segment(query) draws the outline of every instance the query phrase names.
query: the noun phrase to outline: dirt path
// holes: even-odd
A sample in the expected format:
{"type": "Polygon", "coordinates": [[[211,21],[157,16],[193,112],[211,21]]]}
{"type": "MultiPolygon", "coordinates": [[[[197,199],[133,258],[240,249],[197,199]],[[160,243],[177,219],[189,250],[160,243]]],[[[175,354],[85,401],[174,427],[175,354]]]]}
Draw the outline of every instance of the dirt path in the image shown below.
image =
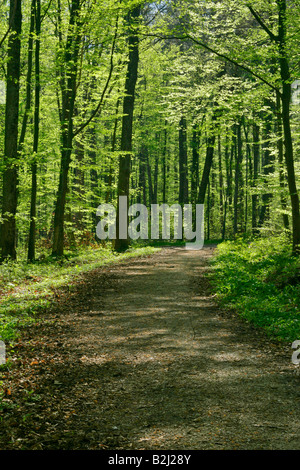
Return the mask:
{"type": "Polygon", "coordinates": [[[55,313],[51,313],[46,323],[30,329],[24,339],[16,348],[20,363],[12,371],[16,386],[11,385],[6,401],[20,404],[7,410],[0,432],[1,449],[150,449],[154,450],[213,449],[300,449],[299,430],[299,379],[291,362],[291,352],[271,343],[263,335],[236,317],[226,313],[216,306],[208,282],[203,275],[211,249],[207,248],[198,252],[172,247],[150,257],[130,261],[125,264],[107,267],[85,276],[84,280],[55,313]]]}

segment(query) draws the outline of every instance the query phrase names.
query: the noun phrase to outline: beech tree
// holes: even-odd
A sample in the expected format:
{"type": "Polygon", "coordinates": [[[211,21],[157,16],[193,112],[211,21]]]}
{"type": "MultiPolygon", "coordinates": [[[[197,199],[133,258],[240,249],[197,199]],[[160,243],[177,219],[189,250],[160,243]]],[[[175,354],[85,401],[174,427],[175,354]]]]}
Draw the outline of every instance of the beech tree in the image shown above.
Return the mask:
{"type": "Polygon", "coordinates": [[[2,259],[16,259],[16,216],[18,197],[18,132],[19,108],[20,59],[21,49],[20,37],[22,22],[21,0],[13,0],[10,2],[9,19],[9,35],[7,53],[7,65],[6,96],[5,119],[4,154],[3,186],[2,207],[2,219],[0,239],[2,259]]]}
{"type": "MultiPolygon", "coordinates": [[[[299,65],[296,52],[299,47],[299,3],[273,0],[266,4],[258,0],[238,2],[233,0],[192,2],[186,0],[147,2],[135,0],[101,2],[52,0],[44,4],[37,0],[25,0],[21,1],[14,0],[1,6],[0,31],[0,78],[6,85],[5,115],[0,114],[0,142],[4,150],[1,168],[1,257],[16,259],[17,252],[31,261],[47,250],[60,258],[66,249],[100,242],[95,235],[98,205],[104,202],[114,203],[119,215],[119,196],[127,196],[128,203],[204,204],[206,237],[222,239],[247,235],[268,236],[283,231],[291,235],[294,256],[299,253],[299,200],[297,182],[299,175],[298,149],[300,144],[298,134],[299,105],[291,100],[293,88],[299,75],[299,65]]],[[[129,247],[129,238],[118,232],[113,249],[123,251],[129,247]]]]}
{"type": "MultiPolygon", "coordinates": [[[[129,197],[130,171],[132,144],[133,118],[135,95],[135,89],[137,78],[139,58],[139,39],[137,29],[137,24],[141,11],[141,5],[139,4],[129,11],[126,19],[126,23],[128,30],[128,61],[124,92],[122,125],[120,150],[119,165],[118,190],[118,196],[125,196],[129,197]]],[[[117,234],[114,248],[118,251],[122,251],[128,249],[128,236],[120,235],[119,226],[119,199],[118,197],[117,210],[117,234]]]]}

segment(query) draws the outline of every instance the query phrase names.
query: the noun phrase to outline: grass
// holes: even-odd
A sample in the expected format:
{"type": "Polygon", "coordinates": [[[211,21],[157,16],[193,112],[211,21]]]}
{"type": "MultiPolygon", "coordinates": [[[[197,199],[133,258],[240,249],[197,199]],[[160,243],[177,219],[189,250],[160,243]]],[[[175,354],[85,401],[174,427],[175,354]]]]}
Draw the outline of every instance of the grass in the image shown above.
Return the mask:
{"type": "Polygon", "coordinates": [[[212,281],[221,304],[234,309],[244,318],[256,326],[263,328],[271,338],[286,342],[291,342],[300,338],[300,259],[291,256],[291,245],[285,235],[259,239],[253,241],[245,240],[227,241],[218,245],[216,255],[212,263],[212,281]]]}
{"type": "Polygon", "coordinates": [[[0,339],[6,343],[12,343],[19,335],[21,327],[36,321],[40,313],[54,302],[56,289],[71,284],[83,273],[111,263],[118,263],[132,257],[146,256],[155,252],[159,249],[152,247],[140,247],[132,248],[121,254],[114,252],[111,246],[97,248],[87,248],[74,252],[67,252],[64,258],[60,260],[55,260],[50,256],[41,261],[29,264],[25,261],[13,262],[6,262],[0,265],[0,339]]]}

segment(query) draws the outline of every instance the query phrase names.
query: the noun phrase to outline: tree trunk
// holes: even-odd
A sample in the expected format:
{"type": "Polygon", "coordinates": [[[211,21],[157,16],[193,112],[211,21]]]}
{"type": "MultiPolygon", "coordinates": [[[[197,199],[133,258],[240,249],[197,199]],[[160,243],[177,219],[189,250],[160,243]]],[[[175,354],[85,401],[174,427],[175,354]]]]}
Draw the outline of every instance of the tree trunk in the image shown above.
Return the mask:
{"type": "Polygon", "coordinates": [[[153,190],[153,203],[156,204],[157,204],[158,196],[158,167],[159,163],[158,159],[158,155],[156,155],[155,158],[155,168],[154,173],[153,190]]]}
{"type": "Polygon", "coordinates": [[[207,212],[207,228],[206,239],[209,240],[210,240],[210,212],[211,208],[210,185],[210,181],[209,179],[207,186],[207,194],[206,199],[207,209],[206,214],[207,212]]]}
{"type": "Polygon", "coordinates": [[[84,161],[85,154],[83,142],[80,139],[76,140],[75,138],[74,161],[76,161],[77,165],[74,169],[73,179],[72,183],[73,189],[73,194],[77,208],[77,210],[73,211],[73,220],[75,224],[76,229],[82,232],[84,229],[84,220],[83,203],[85,195],[85,182],[84,161]]]}
{"type": "MultiPolygon", "coordinates": [[[[242,148],[241,127],[241,123],[239,123],[236,128],[236,152],[235,173],[235,177],[234,200],[234,218],[233,227],[234,235],[238,234],[239,228],[239,221],[243,220],[242,219],[241,190],[242,183],[241,178],[242,180],[242,171],[241,167],[243,154],[242,153],[242,148]]],[[[240,222],[240,230],[242,229],[240,222]]]]}
{"type": "Polygon", "coordinates": [[[162,194],[162,198],[164,205],[166,202],[166,187],[167,167],[166,161],[167,153],[167,123],[165,120],[164,135],[163,153],[162,157],[163,171],[163,183],[162,194]]]}
{"type": "Polygon", "coordinates": [[[108,185],[105,198],[105,202],[107,203],[112,200],[112,192],[113,170],[113,153],[115,152],[116,148],[117,139],[118,121],[119,121],[118,114],[121,99],[118,97],[115,110],[116,118],[115,116],[113,131],[111,141],[111,148],[110,165],[109,172],[108,185]]]}
{"type": "Polygon", "coordinates": [[[146,154],[147,162],[147,168],[148,180],[149,198],[149,205],[155,203],[155,198],[153,186],[151,171],[151,168],[149,159],[148,150],[146,154]]]}
{"type": "Polygon", "coordinates": [[[147,148],[145,144],[146,143],[142,143],[139,153],[139,183],[138,181],[139,191],[137,197],[137,203],[147,205],[146,188],[146,176],[147,154],[147,148]]]}
{"type": "Polygon", "coordinates": [[[32,0],[31,5],[30,20],[30,24],[28,44],[27,66],[26,85],[26,96],[25,109],[20,133],[19,144],[19,151],[21,152],[24,142],[26,133],[28,118],[32,103],[32,74],[33,52],[33,44],[35,25],[36,4],[36,0],[32,0]]]}
{"type": "MultiPolygon", "coordinates": [[[[272,120],[271,110],[264,112],[263,116],[265,124],[264,134],[263,155],[262,170],[264,177],[264,182],[265,188],[268,188],[268,181],[267,177],[274,171],[273,158],[270,149],[271,129],[271,118],[272,120]]],[[[265,192],[262,196],[262,204],[258,223],[258,227],[262,227],[266,221],[270,219],[270,206],[272,198],[272,194],[269,192],[265,192]]],[[[269,105],[271,108],[271,103],[266,101],[265,105],[269,105]]]]}
{"type": "Polygon", "coordinates": [[[61,161],[58,192],[55,207],[52,255],[57,256],[62,256],[64,247],[64,221],[66,197],[68,182],[68,175],[71,159],[73,136],[73,122],[76,93],[76,84],[78,64],[78,58],[79,46],[81,38],[80,31],[80,21],[79,16],[81,5],[80,0],[73,0],[70,14],[69,29],[65,50],[65,66],[67,71],[66,76],[61,76],[62,105],[61,114],[61,161]]]}
{"type": "Polygon", "coordinates": [[[191,181],[191,202],[194,206],[196,204],[197,196],[197,190],[199,182],[199,132],[196,125],[193,126],[192,141],[192,158],[191,181]]]}
{"type": "Polygon", "coordinates": [[[222,240],[226,239],[225,238],[226,228],[226,222],[231,193],[232,167],[233,156],[234,156],[233,146],[231,143],[230,159],[229,156],[229,146],[228,139],[226,139],[225,153],[226,171],[227,179],[226,198],[225,196],[224,211],[223,223],[222,232],[222,240]]]}
{"type": "Polygon", "coordinates": [[[204,167],[198,193],[197,202],[199,204],[204,204],[206,191],[209,180],[210,173],[213,159],[215,142],[215,128],[214,130],[216,117],[217,116],[213,115],[211,124],[210,129],[210,134],[207,139],[206,156],[205,160],[204,167]]]}
{"type": "Polygon", "coordinates": [[[286,214],[287,208],[287,200],[285,192],[285,177],[283,164],[284,156],[283,142],[282,131],[281,106],[280,95],[278,91],[276,94],[276,121],[277,143],[279,170],[280,197],[283,221],[284,228],[289,231],[289,220],[287,212],[286,214]]]}
{"type": "Polygon", "coordinates": [[[219,182],[219,193],[220,213],[220,226],[223,227],[224,210],[224,206],[223,185],[223,179],[222,164],[221,143],[221,138],[219,133],[218,138],[218,162],[219,182]]]}
{"type": "Polygon", "coordinates": [[[19,108],[19,90],[20,68],[20,39],[22,19],[21,4],[21,0],[11,0],[10,5],[9,21],[11,32],[8,43],[7,60],[7,75],[6,98],[4,152],[3,191],[2,210],[2,216],[3,220],[1,228],[1,235],[0,239],[1,245],[1,260],[9,258],[16,259],[16,222],[15,217],[17,208],[18,192],[18,130],[19,108]]]}
{"type": "Polygon", "coordinates": [[[293,239],[292,254],[299,256],[300,252],[300,221],[299,198],[297,189],[294,164],[293,147],[290,122],[290,109],[291,91],[290,74],[286,48],[286,0],[277,0],[279,19],[278,38],[279,42],[280,64],[280,69],[282,84],[281,98],[282,106],[282,119],[285,143],[285,158],[287,170],[288,182],[292,212],[292,223],[293,239]]]}
{"type": "Polygon", "coordinates": [[[96,210],[99,204],[98,191],[98,179],[96,146],[96,139],[95,126],[93,125],[88,128],[87,132],[89,144],[89,162],[91,166],[90,173],[90,178],[91,200],[91,205],[92,211],[91,218],[94,231],[95,239],[98,240],[95,233],[97,222],[96,210]]]}
{"type": "Polygon", "coordinates": [[[31,166],[31,173],[32,177],[31,186],[30,222],[28,248],[28,261],[33,261],[35,258],[35,249],[36,227],[36,207],[37,185],[37,166],[36,157],[38,149],[39,133],[39,124],[40,102],[40,41],[41,17],[40,0],[34,0],[35,4],[35,20],[36,28],[35,51],[35,96],[34,119],[34,129],[33,156],[34,160],[31,166]]]}
{"type": "MultiPolygon", "coordinates": [[[[258,170],[260,150],[259,139],[259,126],[255,123],[253,123],[253,170],[252,183],[252,187],[255,191],[256,185],[257,187],[258,170]]],[[[253,234],[257,234],[257,222],[258,202],[258,194],[252,194],[252,230],[253,234]]]]}
{"type": "MultiPolygon", "coordinates": [[[[133,118],[135,94],[135,88],[137,79],[139,58],[139,39],[136,31],[135,24],[140,16],[141,6],[138,6],[129,12],[127,20],[129,31],[128,41],[129,51],[129,58],[127,68],[127,72],[125,84],[125,96],[123,102],[123,113],[122,124],[121,145],[120,149],[122,153],[119,158],[118,200],[117,213],[117,234],[115,242],[115,250],[120,252],[125,250],[129,247],[128,233],[126,238],[120,238],[119,229],[119,196],[127,196],[129,199],[130,173],[132,145],[132,134],[133,118]]],[[[128,225],[128,216],[126,213],[125,216],[128,225]]]]}
{"type": "Polygon", "coordinates": [[[187,164],[187,129],[186,118],[182,117],[179,124],[179,204],[188,204],[188,187],[187,164]]]}
{"type": "Polygon", "coordinates": [[[246,142],[246,165],[245,186],[245,216],[244,221],[245,229],[245,233],[247,233],[248,219],[248,194],[249,182],[251,185],[252,177],[252,171],[251,152],[251,148],[248,137],[248,131],[246,130],[246,126],[244,122],[244,131],[246,142]]]}

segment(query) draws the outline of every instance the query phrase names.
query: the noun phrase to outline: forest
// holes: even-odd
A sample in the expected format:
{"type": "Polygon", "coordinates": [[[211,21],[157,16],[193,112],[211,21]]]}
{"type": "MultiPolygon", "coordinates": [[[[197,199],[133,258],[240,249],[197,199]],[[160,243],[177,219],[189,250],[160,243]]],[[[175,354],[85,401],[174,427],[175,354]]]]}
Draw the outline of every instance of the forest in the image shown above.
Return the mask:
{"type": "MultiPolygon", "coordinates": [[[[146,445],[131,437],[131,444],[117,436],[114,441],[108,428],[100,444],[95,439],[74,441],[74,430],[70,428],[68,437],[55,438],[54,428],[43,428],[43,438],[34,438],[35,413],[9,431],[18,406],[23,410],[31,392],[33,397],[44,395],[35,391],[28,378],[28,387],[16,385],[22,374],[23,358],[29,368],[44,364],[53,352],[46,340],[39,353],[27,345],[34,343],[39,333],[43,337],[60,310],[69,319],[74,294],[82,300],[78,315],[84,312],[84,303],[96,302],[96,288],[104,298],[104,308],[119,309],[120,315],[139,302],[138,294],[129,304],[125,293],[126,276],[133,281],[128,288],[134,292],[134,281],[146,304],[135,308],[147,309],[147,292],[156,299],[150,276],[157,276],[157,288],[165,284],[174,290],[174,303],[181,306],[180,289],[188,307],[190,301],[184,286],[189,275],[205,286],[205,297],[213,298],[217,308],[237,312],[237,324],[251,325],[272,348],[288,348],[287,357],[292,355],[291,343],[300,345],[300,4],[298,0],[169,0],[148,2],[140,0],[5,0],[0,5],[0,448],[127,448],[146,445]],[[150,209],[153,205],[203,206],[204,250],[184,251],[185,231],[182,240],[175,236],[162,240],[162,226],[158,237],[151,237],[151,230],[134,240],[120,235],[120,196],[126,196],[128,207],[139,203],[150,209]],[[111,239],[98,238],[99,206],[109,203],[116,208],[116,235],[111,239]],[[141,286],[126,268],[141,262],[141,286]],[[6,348],[6,359],[1,363],[1,343],[6,348]],[[174,285],[166,279],[175,269],[174,285]],[[90,289],[90,301],[83,291],[90,289]]],[[[244,442],[227,436],[221,448],[271,448],[281,442],[279,432],[270,443],[263,433],[244,442]]],[[[157,444],[152,435],[148,448],[179,448],[175,437],[157,444]]],[[[292,432],[280,445],[300,448],[292,432]]],[[[185,448],[201,449],[198,441],[185,441],[185,448]]],[[[36,391],[46,388],[35,373],[36,391]]],[[[218,448],[214,437],[205,448],[218,448]]]]}

